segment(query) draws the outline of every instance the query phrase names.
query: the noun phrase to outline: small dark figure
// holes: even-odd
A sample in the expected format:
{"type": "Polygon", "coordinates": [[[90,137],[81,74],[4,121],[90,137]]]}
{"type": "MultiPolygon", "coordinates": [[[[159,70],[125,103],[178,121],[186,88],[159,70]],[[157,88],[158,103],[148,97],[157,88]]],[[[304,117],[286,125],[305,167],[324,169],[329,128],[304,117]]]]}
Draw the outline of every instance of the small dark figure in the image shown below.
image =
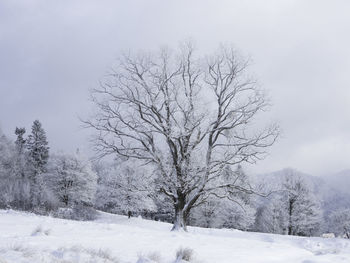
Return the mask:
{"type": "Polygon", "coordinates": [[[128,211],[128,218],[130,219],[132,215],[132,212],[130,211],[128,211]]]}

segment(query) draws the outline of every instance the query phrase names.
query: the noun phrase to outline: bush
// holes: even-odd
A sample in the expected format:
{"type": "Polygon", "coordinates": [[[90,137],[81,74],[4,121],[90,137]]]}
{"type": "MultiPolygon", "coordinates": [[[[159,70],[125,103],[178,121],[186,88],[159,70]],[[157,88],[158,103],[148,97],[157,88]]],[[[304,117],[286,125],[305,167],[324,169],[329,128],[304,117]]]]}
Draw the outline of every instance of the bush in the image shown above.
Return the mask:
{"type": "Polygon", "coordinates": [[[138,256],[138,259],[136,263],[158,263],[162,262],[161,257],[161,256],[158,252],[155,252],[148,254],[148,256],[146,256],[142,255],[142,254],[138,256]]]}
{"type": "Polygon", "coordinates": [[[54,217],[58,217],[58,218],[74,220],[83,221],[87,221],[96,219],[97,215],[97,214],[96,210],[92,207],[91,206],[87,206],[80,204],[78,204],[73,206],[73,208],[60,208],[54,213],[53,214],[54,217]]]}
{"type": "Polygon", "coordinates": [[[53,212],[52,215],[53,216],[58,218],[67,219],[72,219],[73,217],[73,209],[71,208],[58,208],[57,211],[53,212]]]}
{"type": "Polygon", "coordinates": [[[71,219],[76,220],[85,221],[94,220],[97,218],[97,214],[96,210],[92,207],[91,206],[87,206],[80,204],[76,205],[74,205],[73,210],[73,218],[71,219]]]}
{"type": "Polygon", "coordinates": [[[0,261],[1,263],[5,263],[8,261],[2,261],[1,258],[2,260],[1,254],[4,254],[10,251],[14,251],[19,253],[23,258],[27,258],[32,257],[35,253],[36,252],[35,249],[24,245],[20,243],[16,243],[18,244],[12,244],[4,247],[0,247],[0,261]]]}
{"type": "Polygon", "coordinates": [[[193,260],[193,256],[194,252],[191,248],[181,248],[177,250],[176,255],[176,261],[174,262],[181,262],[181,260],[188,261],[186,262],[191,262],[193,260]]]}
{"type": "Polygon", "coordinates": [[[40,225],[39,225],[32,231],[31,236],[36,236],[42,234],[46,235],[50,235],[51,231],[50,229],[45,229],[40,225]]]}

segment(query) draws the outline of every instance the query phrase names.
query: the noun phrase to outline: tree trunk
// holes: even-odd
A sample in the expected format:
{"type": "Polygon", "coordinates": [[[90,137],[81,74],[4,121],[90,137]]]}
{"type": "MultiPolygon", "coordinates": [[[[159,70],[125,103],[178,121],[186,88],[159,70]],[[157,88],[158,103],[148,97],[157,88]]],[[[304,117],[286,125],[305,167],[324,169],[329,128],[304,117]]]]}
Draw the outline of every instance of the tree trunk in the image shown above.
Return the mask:
{"type": "Polygon", "coordinates": [[[172,231],[177,231],[182,230],[187,231],[186,220],[184,214],[182,210],[180,210],[175,213],[175,215],[174,224],[172,228],[172,231]]]}
{"type": "Polygon", "coordinates": [[[34,174],[30,183],[30,206],[32,209],[36,206],[37,206],[37,175],[35,171],[34,174]]]}
{"type": "Polygon", "coordinates": [[[350,239],[350,234],[347,230],[345,233],[347,239],[350,239]]]}
{"type": "Polygon", "coordinates": [[[293,231],[292,220],[293,206],[293,202],[291,199],[289,202],[289,208],[288,206],[289,212],[288,210],[289,214],[289,220],[288,231],[288,235],[292,235],[294,234],[293,231]]]}
{"type": "Polygon", "coordinates": [[[187,219],[187,214],[189,214],[184,211],[185,203],[185,198],[182,194],[178,194],[178,198],[174,205],[175,211],[174,226],[173,224],[172,231],[178,231],[182,229],[182,230],[187,231],[187,225],[186,227],[187,219]]]}

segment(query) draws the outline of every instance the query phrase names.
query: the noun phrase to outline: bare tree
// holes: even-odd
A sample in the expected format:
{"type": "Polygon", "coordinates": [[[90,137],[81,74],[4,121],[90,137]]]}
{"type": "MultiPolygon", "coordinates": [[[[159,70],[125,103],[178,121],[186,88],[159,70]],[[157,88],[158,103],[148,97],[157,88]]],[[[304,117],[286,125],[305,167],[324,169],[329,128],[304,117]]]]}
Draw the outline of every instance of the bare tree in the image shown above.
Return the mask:
{"type": "Polygon", "coordinates": [[[266,148],[274,143],[278,135],[278,127],[274,124],[260,130],[253,127],[255,116],[269,106],[264,95],[246,74],[247,62],[241,60],[231,48],[222,48],[212,57],[198,58],[191,43],[181,46],[178,53],[165,48],[156,54],[125,55],[120,58],[118,65],[102,84],[92,92],[93,101],[97,107],[97,115],[84,123],[98,131],[95,140],[96,148],[101,155],[116,154],[129,158],[135,158],[155,167],[158,175],[159,190],[173,201],[175,216],[173,230],[186,229],[186,223],[191,209],[211,196],[222,198],[233,196],[235,191],[243,191],[253,194],[253,189],[241,187],[237,183],[237,176],[233,176],[230,182],[220,180],[226,167],[246,162],[255,162],[264,156],[266,148]]]}

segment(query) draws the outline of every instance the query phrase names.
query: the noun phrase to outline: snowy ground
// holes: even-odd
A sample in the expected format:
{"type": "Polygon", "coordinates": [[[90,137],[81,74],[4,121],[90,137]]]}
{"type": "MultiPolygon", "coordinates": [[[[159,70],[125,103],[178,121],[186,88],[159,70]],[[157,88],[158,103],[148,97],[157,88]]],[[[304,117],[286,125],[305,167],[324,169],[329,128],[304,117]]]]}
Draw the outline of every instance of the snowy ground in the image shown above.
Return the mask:
{"type": "Polygon", "coordinates": [[[101,213],[98,220],[91,222],[79,222],[35,215],[21,212],[0,210],[0,263],[39,263],[43,262],[72,263],[128,263],[145,262],[174,263],[176,251],[181,247],[193,249],[195,258],[191,262],[210,263],[226,263],[277,262],[281,263],[298,262],[304,263],[323,262],[350,262],[350,240],[340,239],[305,238],[256,233],[250,233],[233,230],[206,229],[190,227],[188,233],[180,232],[170,232],[171,225],[137,218],[127,219],[126,217],[101,213]],[[146,258],[152,258],[156,261],[138,260],[142,254],[146,258]]]}

